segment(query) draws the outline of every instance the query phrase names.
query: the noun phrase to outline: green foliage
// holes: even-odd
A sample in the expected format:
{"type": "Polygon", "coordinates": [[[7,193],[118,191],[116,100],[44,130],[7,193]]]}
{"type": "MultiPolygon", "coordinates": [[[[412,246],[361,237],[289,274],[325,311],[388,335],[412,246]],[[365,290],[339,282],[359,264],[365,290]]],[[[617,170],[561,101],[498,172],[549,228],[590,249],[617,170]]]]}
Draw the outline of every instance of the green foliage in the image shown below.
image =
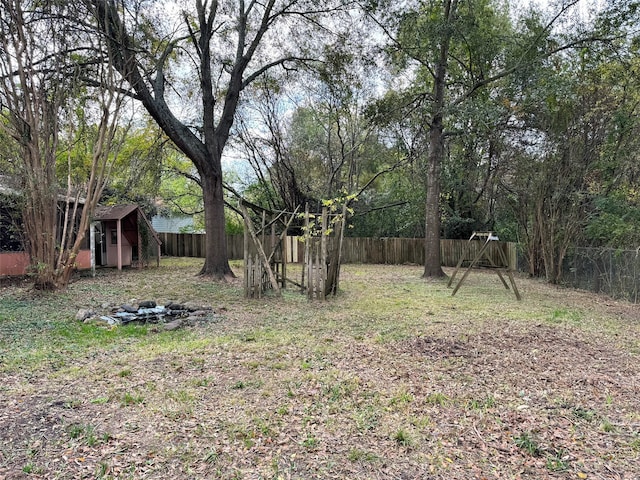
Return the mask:
{"type": "Polygon", "coordinates": [[[0,193],[0,252],[7,251],[18,251],[23,250],[23,234],[21,226],[21,220],[22,198],[11,194],[0,193]]]}
{"type": "Polygon", "coordinates": [[[537,442],[534,438],[531,433],[525,432],[513,438],[516,446],[531,455],[535,457],[540,456],[542,452],[537,442]]]}
{"type": "Polygon", "coordinates": [[[137,393],[125,392],[121,400],[121,405],[124,406],[129,406],[143,403],[145,398],[141,395],[137,393]]]}
{"type": "Polygon", "coordinates": [[[354,448],[349,451],[348,455],[348,459],[353,462],[357,462],[372,463],[376,462],[380,460],[380,458],[372,452],[371,452],[357,448],[354,448]]]}
{"type": "Polygon", "coordinates": [[[607,433],[611,433],[616,431],[616,426],[607,419],[603,419],[601,426],[602,431],[607,433]]]}
{"type": "Polygon", "coordinates": [[[449,401],[449,397],[444,394],[445,393],[439,392],[434,392],[427,395],[425,399],[426,403],[433,405],[442,406],[446,405],[449,401]]]}
{"type": "Polygon", "coordinates": [[[585,232],[588,242],[595,246],[618,248],[634,248],[640,244],[640,196],[635,189],[628,188],[624,191],[613,192],[610,196],[597,198],[594,202],[594,210],[586,227],[585,232]]]}
{"type": "Polygon", "coordinates": [[[414,401],[414,397],[410,392],[402,391],[395,396],[390,399],[389,404],[391,406],[400,406],[408,404],[414,401]]]}
{"type": "MultiPolygon", "coordinates": [[[[303,235],[302,241],[307,241],[312,238],[322,236],[320,235],[331,236],[334,232],[334,228],[344,222],[348,220],[348,215],[353,215],[354,209],[348,205],[357,200],[356,194],[349,194],[344,190],[341,195],[335,198],[326,200],[322,200],[322,205],[327,208],[328,216],[328,224],[324,226],[324,233],[322,230],[323,226],[320,216],[309,213],[309,224],[302,227],[303,235]]],[[[305,219],[306,213],[300,213],[297,218],[305,219]]]]}
{"type": "Polygon", "coordinates": [[[567,471],[570,467],[567,454],[568,453],[561,449],[552,454],[547,456],[546,463],[546,467],[549,471],[556,472],[560,472],[567,471]]]}
{"type": "Polygon", "coordinates": [[[312,435],[307,435],[307,437],[303,440],[302,444],[306,449],[311,450],[316,450],[318,447],[320,442],[319,439],[312,435]]]}
{"type": "Polygon", "coordinates": [[[392,439],[399,445],[406,448],[412,447],[414,445],[415,441],[411,434],[407,430],[400,428],[392,435],[392,439]]]}
{"type": "Polygon", "coordinates": [[[469,408],[473,410],[486,410],[492,408],[496,405],[496,401],[494,397],[490,395],[479,399],[473,399],[468,402],[469,408]]]}
{"type": "Polygon", "coordinates": [[[137,129],[129,133],[120,150],[116,161],[113,167],[112,178],[104,195],[103,202],[108,204],[125,203],[138,203],[149,216],[155,213],[154,201],[160,192],[163,175],[163,165],[171,149],[166,146],[166,140],[155,126],[150,125],[143,128],[137,129]]]}
{"type": "Polygon", "coordinates": [[[235,212],[228,209],[226,211],[226,224],[225,228],[228,235],[239,235],[243,234],[244,230],[244,222],[240,215],[235,212]]]}
{"type": "Polygon", "coordinates": [[[5,127],[7,123],[7,117],[4,112],[0,112],[0,134],[0,172],[5,175],[19,175],[21,167],[19,150],[17,142],[9,135],[5,127]]]}
{"type": "Polygon", "coordinates": [[[410,166],[389,172],[379,179],[376,189],[366,192],[358,197],[358,203],[354,205],[354,216],[351,221],[354,227],[346,232],[347,236],[364,237],[424,237],[424,213],[425,189],[416,186],[416,180],[420,181],[420,173],[410,166]]]}
{"type": "MultiPolygon", "coordinates": [[[[422,187],[423,208],[427,197],[426,180],[430,174],[433,181],[439,181],[442,195],[434,198],[431,204],[440,201],[442,212],[442,233],[448,238],[468,238],[473,230],[492,228],[495,222],[494,211],[491,207],[497,179],[496,166],[503,142],[501,136],[510,113],[504,98],[502,75],[512,67],[513,56],[510,52],[516,35],[505,3],[489,0],[475,0],[467,2],[422,2],[413,10],[398,12],[388,23],[397,33],[396,41],[390,43],[387,54],[394,69],[410,78],[410,82],[405,88],[391,91],[368,109],[368,113],[375,121],[391,127],[400,134],[405,153],[413,164],[409,174],[413,192],[422,187]],[[437,158],[431,156],[433,119],[441,114],[442,118],[445,153],[437,158]],[[441,98],[435,89],[440,87],[436,80],[437,71],[443,71],[446,77],[441,98]],[[440,175],[426,168],[427,158],[430,165],[442,170],[440,175]]],[[[411,230],[424,234],[424,210],[417,215],[417,208],[411,204],[411,230]]],[[[402,215],[398,217],[404,222],[410,220],[402,215]]]]}
{"type": "MultiPolygon", "coordinates": [[[[200,216],[203,210],[203,205],[202,190],[199,184],[195,181],[198,177],[197,172],[190,161],[178,152],[174,150],[168,150],[165,155],[162,167],[162,175],[158,190],[158,194],[162,199],[163,203],[160,209],[160,213],[168,215],[175,214],[197,215],[200,216]]],[[[204,222],[201,218],[199,224],[203,226],[204,222]]]]}
{"type": "Polygon", "coordinates": [[[291,97],[281,88],[273,87],[271,78],[263,82],[255,95],[263,104],[252,106],[259,114],[262,125],[257,136],[255,127],[244,132],[243,147],[247,152],[256,177],[243,193],[256,203],[278,209],[292,210],[298,206],[310,205],[312,210],[318,210],[323,199],[339,197],[343,191],[358,192],[359,196],[365,191],[385,194],[380,186],[381,172],[391,168],[399,160],[369,116],[364,115],[364,105],[375,92],[377,75],[366,54],[354,54],[356,47],[348,37],[341,35],[325,47],[323,53],[324,61],[296,87],[302,89],[293,106],[291,97]]]}

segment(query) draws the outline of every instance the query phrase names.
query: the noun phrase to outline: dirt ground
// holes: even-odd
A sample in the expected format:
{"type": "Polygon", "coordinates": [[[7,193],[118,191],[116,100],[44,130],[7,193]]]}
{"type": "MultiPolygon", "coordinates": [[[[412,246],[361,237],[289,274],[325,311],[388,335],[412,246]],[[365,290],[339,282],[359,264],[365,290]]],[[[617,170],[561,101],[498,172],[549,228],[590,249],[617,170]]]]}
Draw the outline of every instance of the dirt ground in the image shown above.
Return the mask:
{"type": "Polygon", "coordinates": [[[454,298],[444,282],[422,280],[419,267],[344,266],[340,295],[325,302],[311,302],[291,291],[282,298],[243,300],[240,280],[220,287],[195,277],[197,267],[188,263],[144,274],[137,272],[77,280],[59,302],[40,300],[24,285],[5,286],[0,291],[0,399],[0,479],[308,479],[640,479],[640,314],[637,306],[588,293],[562,289],[522,277],[516,280],[524,298],[520,303],[488,273],[473,273],[454,298]],[[216,317],[169,333],[156,324],[118,328],[81,324],[72,318],[79,307],[101,307],[131,297],[198,301],[213,307],[216,317]],[[11,332],[24,318],[33,325],[15,336],[11,332]]]}

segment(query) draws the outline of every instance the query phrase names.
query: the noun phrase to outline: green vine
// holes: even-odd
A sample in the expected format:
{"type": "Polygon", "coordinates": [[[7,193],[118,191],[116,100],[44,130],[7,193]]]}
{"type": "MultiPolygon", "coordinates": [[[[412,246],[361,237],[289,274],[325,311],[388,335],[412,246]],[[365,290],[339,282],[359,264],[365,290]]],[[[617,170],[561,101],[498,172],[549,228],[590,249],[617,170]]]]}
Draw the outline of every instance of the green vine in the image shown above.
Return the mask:
{"type": "MultiPolygon", "coordinates": [[[[335,225],[346,220],[343,212],[343,208],[347,215],[353,215],[354,211],[348,204],[357,200],[356,194],[349,194],[344,190],[340,196],[330,199],[323,199],[321,204],[328,209],[329,217],[329,224],[324,233],[325,236],[330,236],[335,231],[335,225]]],[[[302,241],[320,237],[322,235],[321,216],[316,214],[308,214],[309,224],[302,227],[303,234],[302,241]]],[[[306,213],[299,213],[298,217],[304,220],[306,213]]],[[[353,228],[353,225],[348,225],[348,228],[353,228]]]]}

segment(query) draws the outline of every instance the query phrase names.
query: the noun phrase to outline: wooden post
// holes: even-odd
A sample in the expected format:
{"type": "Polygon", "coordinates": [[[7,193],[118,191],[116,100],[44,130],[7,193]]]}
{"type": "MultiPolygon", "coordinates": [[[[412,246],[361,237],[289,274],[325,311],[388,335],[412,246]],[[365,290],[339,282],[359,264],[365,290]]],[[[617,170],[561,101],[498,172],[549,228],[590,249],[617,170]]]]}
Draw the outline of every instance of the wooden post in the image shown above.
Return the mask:
{"type": "Polygon", "coordinates": [[[257,236],[248,213],[245,206],[241,205],[242,210],[245,220],[245,224],[255,244],[258,251],[259,256],[262,260],[263,266],[268,275],[273,288],[278,296],[281,296],[281,291],[277,281],[275,278],[267,257],[257,236]]]}
{"type": "Polygon", "coordinates": [[[309,207],[307,202],[305,207],[304,228],[305,233],[304,252],[302,274],[301,283],[302,287],[302,291],[304,291],[305,285],[305,270],[307,274],[307,283],[309,280],[309,273],[308,269],[309,257],[309,253],[311,237],[309,233],[309,207]]]}
{"type": "Polygon", "coordinates": [[[326,207],[323,207],[322,212],[321,234],[320,251],[320,258],[319,273],[321,276],[321,297],[324,301],[326,293],[325,289],[326,287],[326,281],[328,276],[327,267],[327,240],[328,220],[328,212],[326,207]]]}
{"type": "Polygon", "coordinates": [[[90,241],[89,239],[90,244],[91,266],[92,277],[95,277],[96,273],[96,264],[95,241],[95,234],[96,222],[92,222],[90,225],[90,241]]]}
{"type": "Polygon", "coordinates": [[[286,234],[288,226],[287,228],[286,224],[284,228],[283,234],[280,241],[281,247],[281,259],[282,263],[281,272],[281,286],[284,290],[286,288],[287,268],[286,268],[288,260],[288,250],[287,246],[288,238],[286,234]]]}
{"type": "Polygon", "coordinates": [[[136,210],[137,235],[138,239],[138,269],[143,268],[143,253],[142,236],[140,228],[141,219],[140,216],[140,211],[136,210]]]}
{"type": "Polygon", "coordinates": [[[261,234],[261,238],[260,242],[264,247],[265,237],[265,229],[266,217],[266,213],[263,209],[262,214],[262,221],[260,230],[261,234]]]}
{"type": "MultiPolygon", "coordinates": [[[[251,293],[249,290],[251,284],[249,280],[251,270],[250,267],[249,241],[248,226],[247,228],[245,224],[243,243],[243,258],[245,273],[244,283],[245,297],[251,297],[251,293]]],[[[246,218],[245,221],[246,224],[246,218]]]]}
{"type": "Polygon", "coordinates": [[[122,270],[122,243],[121,238],[122,232],[121,221],[119,218],[116,223],[117,257],[117,268],[119,271],[122,270]]]}
{"type": "Polygon", "coordinates": [[[245,293],[245,297],[250,298],[252,297],[252,293],[251,289],[252,283],[251,279],[252,277],[252,262],[251,258],[247,256],[244,260],[245,271],[244,286],[245,293]]]}
{"type": "Polygon", "coordinates": [[[337,294],[339,287],[339,281],[341,265],[342,253],[342,247],[344,235],[345,228],[347,221],[346,214],[347,216],[347,202],[345,201],[342,212],[342,218],[340,223],[339,234],[337,249],[336,259],[337,263],[336,268],[336,273],[334,291],[334,295],[337,294]]]}
{"type": "Polygon", "coordinates": [[[308,298],[311,299],[313,296],[313,279],[312,274],[313,276],[312,261],[312,255],[311,248],[309,244],[312,239],[308,238],[305,245],[305,255],[306,259],[304,268],[306,271],[307,275],[306,285],[308,298]]]}
{"type": "Polygon", "coordinates": [[[257,297],[261,299],[265,290],[265,286],[263,283],[263,262],[260,261],[258,254],[256,254],[255,263],[254,261],[255,269],[255,276],[254,283],[257,290],[257,297]]]}

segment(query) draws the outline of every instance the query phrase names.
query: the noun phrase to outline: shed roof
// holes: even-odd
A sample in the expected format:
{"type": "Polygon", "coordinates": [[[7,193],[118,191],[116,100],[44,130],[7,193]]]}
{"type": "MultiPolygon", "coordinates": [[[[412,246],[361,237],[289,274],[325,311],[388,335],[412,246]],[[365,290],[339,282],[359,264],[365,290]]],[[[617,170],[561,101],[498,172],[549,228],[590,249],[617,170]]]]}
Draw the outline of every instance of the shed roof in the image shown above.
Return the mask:
{"type": "Polygon", "coordinates": [[[148,227],[152,236],[158,245],[161,245],[162,243],[156,232],[144,213],[140,208],[139,205],[133,204],[127,204],[125,205],[101,206],[97,206],[94,212],[93,219],[97,221],[108,221],[121,220],[137,210],[140,212],[140,215],[148,227]]]}
{"type": "Polygon", "coordinates": [[[140,207],[134,204],[130,204],[128,205],[98,206],[94,212],[94,219],[101,221],[117,220],[121,220],[140,207]]]}

